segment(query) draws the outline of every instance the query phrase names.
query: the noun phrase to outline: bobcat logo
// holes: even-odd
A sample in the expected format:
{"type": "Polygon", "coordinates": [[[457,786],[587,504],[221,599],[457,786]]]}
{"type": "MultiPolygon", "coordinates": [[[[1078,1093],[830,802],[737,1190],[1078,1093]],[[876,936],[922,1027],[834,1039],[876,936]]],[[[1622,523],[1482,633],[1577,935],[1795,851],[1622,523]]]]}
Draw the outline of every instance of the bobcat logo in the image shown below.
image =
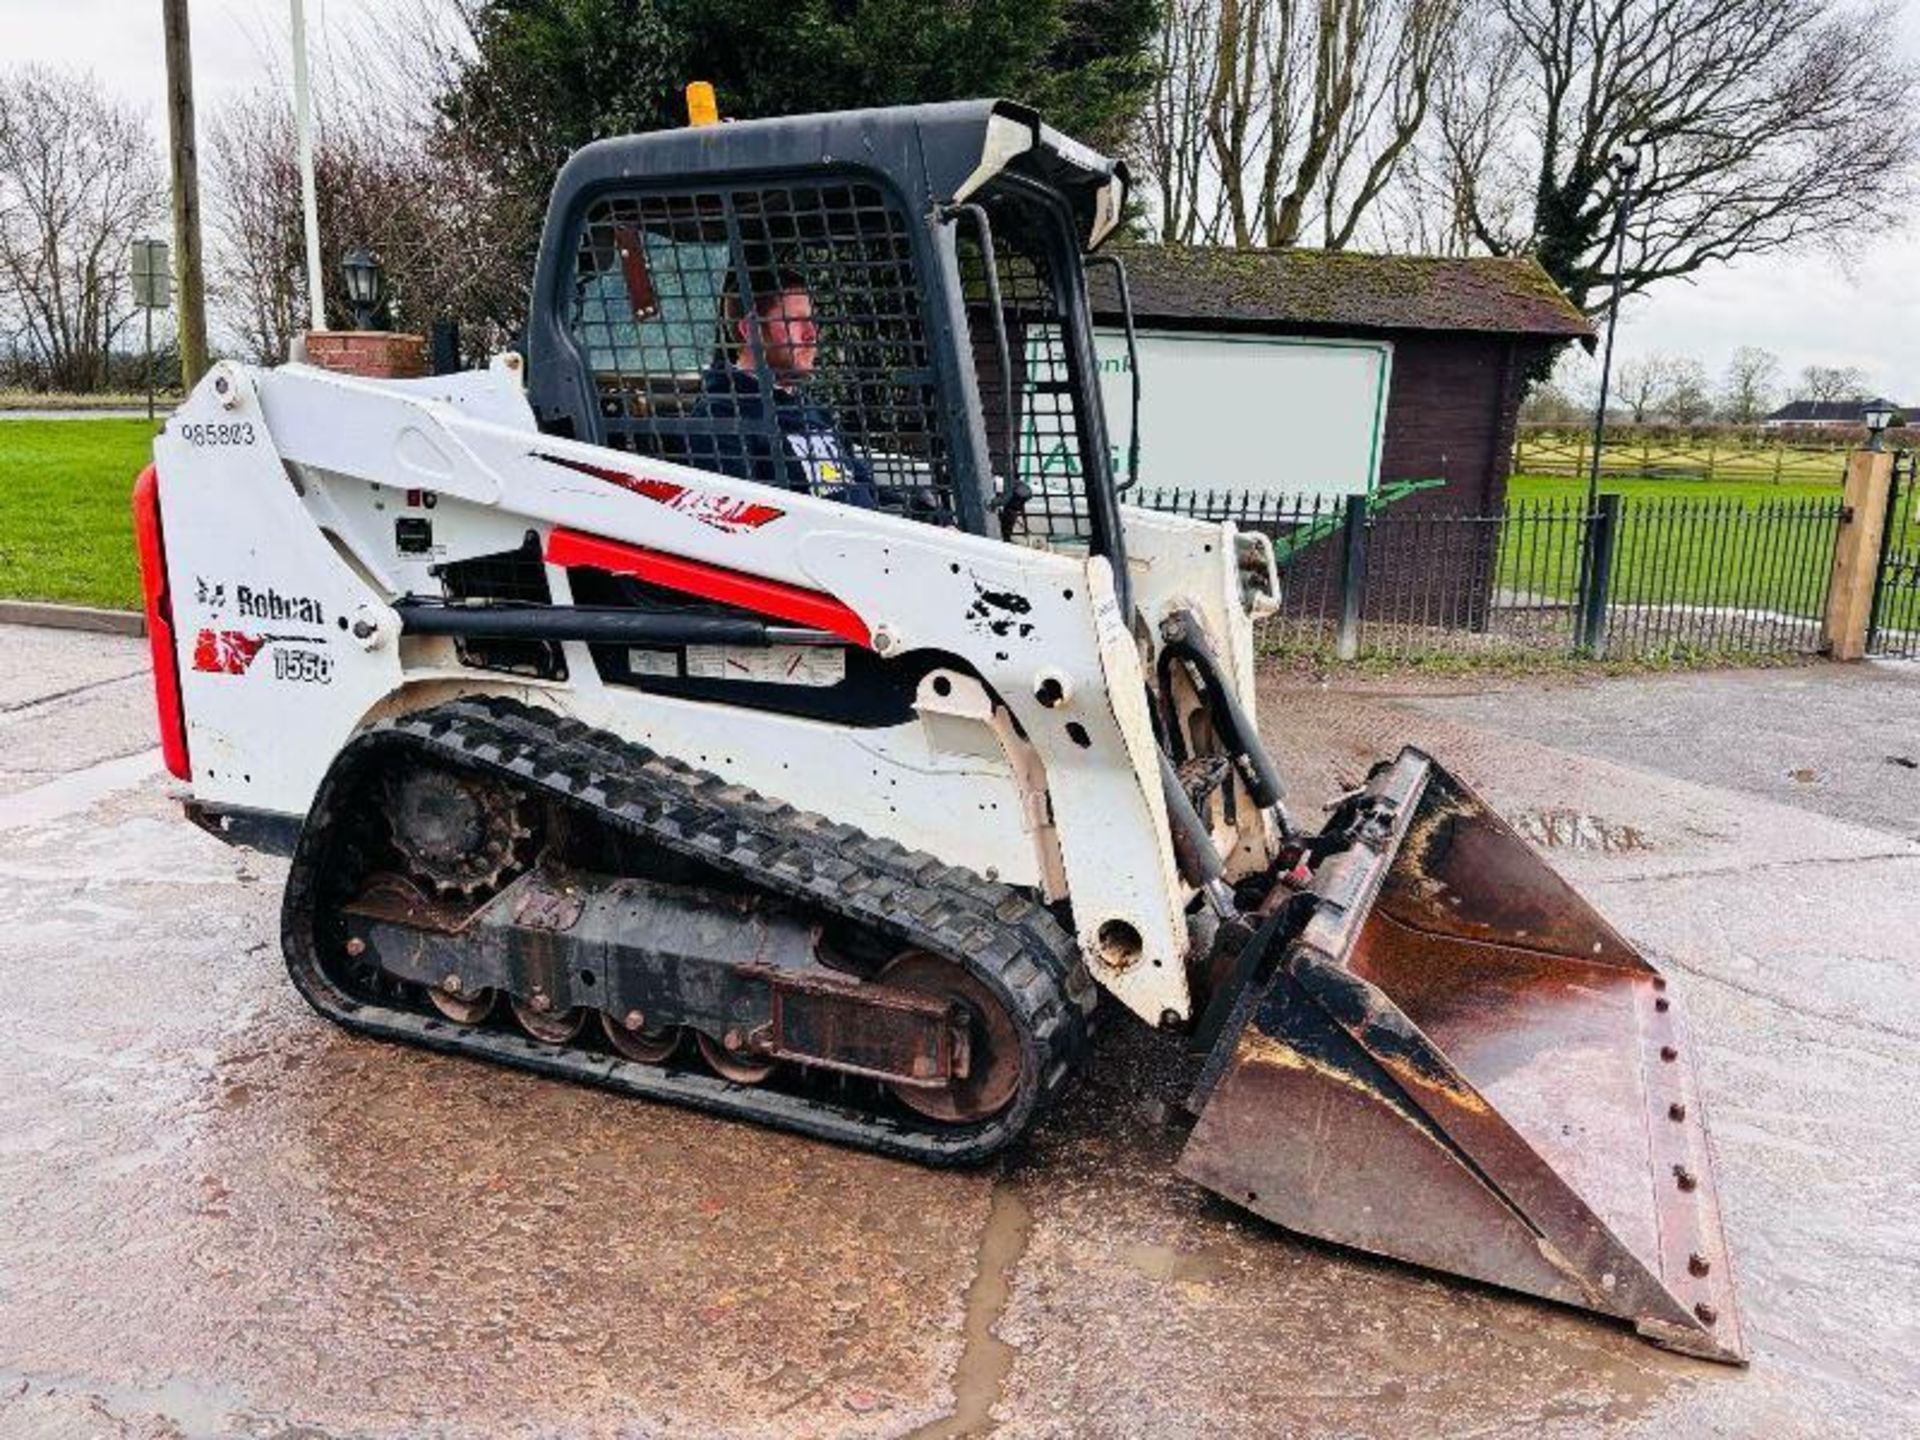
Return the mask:
{"type": "Polygon", "coordinates": [[[237,675],[245,674],[259,651],[277,637],[254,635],[237,631],[203,628],[198,632],[193,653],[193,669],[204,673],[237,675]]]}

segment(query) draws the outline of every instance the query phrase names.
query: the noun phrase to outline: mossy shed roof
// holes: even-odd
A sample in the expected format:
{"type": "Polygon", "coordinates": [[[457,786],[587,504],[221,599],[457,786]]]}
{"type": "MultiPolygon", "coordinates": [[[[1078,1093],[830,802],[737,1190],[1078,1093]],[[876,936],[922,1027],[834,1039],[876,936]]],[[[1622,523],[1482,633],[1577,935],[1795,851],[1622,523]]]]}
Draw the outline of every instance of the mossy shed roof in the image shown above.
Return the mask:
{"type": "MultiPolygon", "coordinates": [[[[1441,257],[1395,256],[1303,249],[1236,249],[1169,245],[1120,245],[1110,251],[1125,263],[1136,320],[1139,324],[1221,328],[1465,332],[1590,341],[1594,331],[1586,318],[1534,259],[1515,257],[1441,257]]],[[[1097,319],[1118,320],[1119,311],[1110,268],[1096,265],[1090,269],[1091,298],[1097,319]]]]}

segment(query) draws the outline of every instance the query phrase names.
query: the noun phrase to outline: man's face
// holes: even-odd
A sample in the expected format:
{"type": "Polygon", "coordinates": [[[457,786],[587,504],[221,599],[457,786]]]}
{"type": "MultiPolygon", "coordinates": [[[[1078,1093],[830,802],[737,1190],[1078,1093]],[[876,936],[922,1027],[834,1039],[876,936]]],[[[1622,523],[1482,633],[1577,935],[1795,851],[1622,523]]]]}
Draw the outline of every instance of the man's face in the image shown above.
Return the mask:
{"type": "Polygon", "coordinates": [[[757,312],[762,356],[767,367],[777,375],[800,378],[812,373],[817,362],[818,334],[812,298],[805,289],[784,290],[777,298],[766,302],[757,312]]]}

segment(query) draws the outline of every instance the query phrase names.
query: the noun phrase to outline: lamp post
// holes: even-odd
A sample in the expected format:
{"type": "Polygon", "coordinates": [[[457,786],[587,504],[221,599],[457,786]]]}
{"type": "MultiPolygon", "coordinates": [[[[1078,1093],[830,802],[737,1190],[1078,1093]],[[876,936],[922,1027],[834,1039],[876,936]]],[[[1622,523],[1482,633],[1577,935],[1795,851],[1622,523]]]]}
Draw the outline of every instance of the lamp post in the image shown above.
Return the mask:
{"type": "Polygon", "coordinates": [[[1876,401],[1869,404],[1862,414],[1868,433],[1868,451],[1877,453],[1884,450],[1885,433],[1893,419],[1893,407],[1883,401],[1876,401]]]}
{"type": "Polygon", "coordinates": [[[1598,489],[1615,333],[1622,295],[1627,228],[1639,158],[1629,150],[1616,155],[1613,163],[1621,188],[1611,244],[1614,266],[1599,390],[1595,413],[1585,511],[1585,543],[1581,544],[1576,592],[1577,604],[1574,620],[1576,646],[1586,648],[1588,641],[1586,617],[1590,608],[1590,587],[1599,585],[1604,578],[1593,573],[1594,530],[1598,525],[1598,489]]]}
{"type": "Polygon", "coordinates": [[[1616,216],[1611,248],[1614,254],[1614,267],[1598,399],[1595,412],[1589,481],[1587,492],[1587,512],[1592,515],[1597,499],[1606,410],[1609,398],[1611,364],[1617,320],[1621,302],[1627,226],[1633,197],[1632,187],[1638,166],[1638,157],[1628,151],[1615,157],[1614,164],[1620,182],[1620,201],[1616,216]]]}
{"type": "Polygon", "coordinates": [[[373,314],[380,300],[383,284],[383,272],[377,260],[364,248],[356,247],[343,257],[342,267],[349,303],[353,311],[357,330],[373,329],[373,314]]]}

